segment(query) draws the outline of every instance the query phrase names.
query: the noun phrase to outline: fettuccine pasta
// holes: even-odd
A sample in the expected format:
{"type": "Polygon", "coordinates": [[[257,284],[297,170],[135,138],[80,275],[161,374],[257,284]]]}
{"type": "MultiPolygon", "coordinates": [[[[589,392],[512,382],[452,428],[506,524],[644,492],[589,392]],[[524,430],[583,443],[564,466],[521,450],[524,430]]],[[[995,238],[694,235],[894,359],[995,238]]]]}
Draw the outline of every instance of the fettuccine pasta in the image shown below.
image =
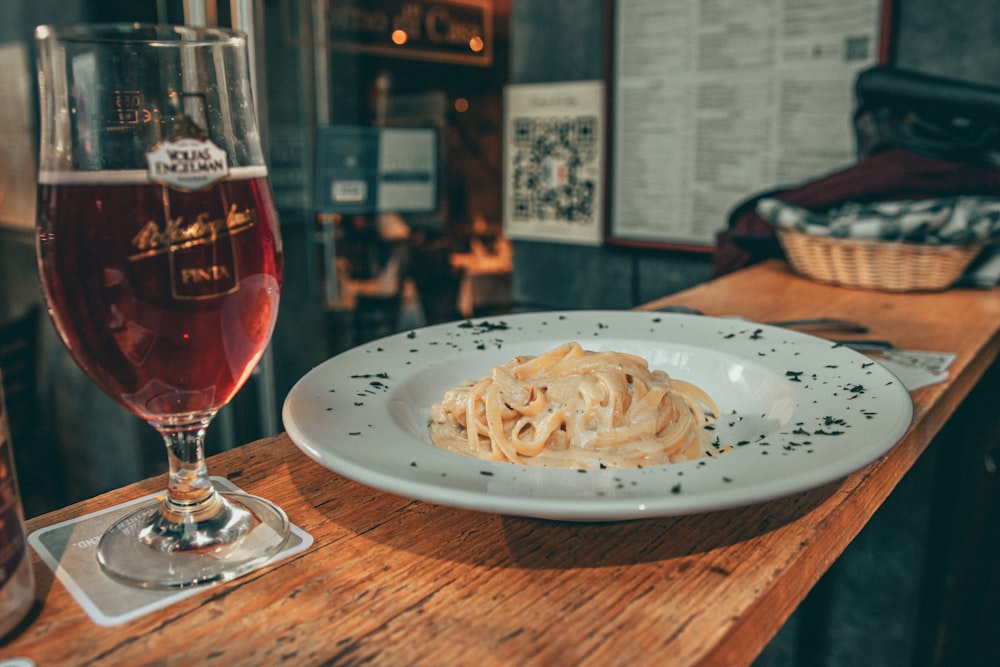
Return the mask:
{"type": "Polygon", "coordinates": [[[720,410],[711,398],[699,387],[670,377],[661,370],[650,370],[644,358],[622,352],[589,352],[573,341],[536,356],[523,356],[493,368],[488,377],[450,389],[431,409],[430,437],[437,447],[487,460],[561,468],[618,468],[648,466],[700,458],[711,450],[709,430],[720,410]]]}

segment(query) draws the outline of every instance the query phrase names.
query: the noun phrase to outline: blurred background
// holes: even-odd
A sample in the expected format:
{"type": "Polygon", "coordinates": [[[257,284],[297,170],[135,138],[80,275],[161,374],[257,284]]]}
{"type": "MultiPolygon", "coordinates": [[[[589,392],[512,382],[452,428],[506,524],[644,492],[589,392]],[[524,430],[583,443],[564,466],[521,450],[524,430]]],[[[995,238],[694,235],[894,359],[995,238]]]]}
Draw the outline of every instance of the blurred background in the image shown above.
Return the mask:
{"type": "MultiPolygon", "coordinates": [[[[278,324],[266,361],[209,431],[209,454],[280,431],[280,404],[294,382],[319,362],[362,341],[425,324],[526,310],[589,308],[625,309],[710,279],[712,250],[606,243],[570,243],[506,237],[504,226],[504,92],[511,86],[609,80],[614,37],[609,27],[611,0],[252,0],[215,3],[189,0],[4,0],[0,5],[0,301],[0,352],[19,474],[27,515],[34,515],[162,471],[164,457],[157,434],[94,388],[65,352],[43,310],[34,257],[34,205],[37,111],[32,34],[36,24],[122,21],[218,23],[248,30],[257,67],[260,119],[286,250],[286,275],[278,324]]],[[[1000,17],[995,0],[883,0],[891,10],[891,62],[901,68],[1000,86],[1000,17]]],[[[889,521],[911,537],[889,563],[912,559],[919,540],[919,486],[903,520],[889,521]]],[[[687,0],[648,3],[652,11],[669,11],[687,0]]]]}
{"type": "MultiPolygon", "coordinates": [[[[628,308],[709,279],[712,250],[612,244],[572,244],[504,237],[504,93],[512,85],[608,81],[613,43],[610,2],[603,0],[70,0],[5,0],[0,7],[0,318],[10,358],[26,359],[19,373],[32,386],[24,392],[7,387],[17,431],[14,438],[30,514],[58,506],[157,472],[162,462],[157,436],[92,387],[62,350],[42,309],[33,249],[36,104],[32,34],[37,24],[116,21],[192,22],[234,25],[249,32],[257,69],[260,118],[288,259],[280,316],[267,362],[209,432],[211,452],[279,431],[281,401],[294,382],[317,363],[357,343],[422,324],[519,310],[578,308],[628,308]],[[393,147],[400,147],[395,172],[375,173],[393,147]],[[402,43],[392,42],[394,27],[416,26],[402,43]],[[357,184],[368,193],[332,191],[336,182],[357,184]],[[376,179],[395,184],[393,191],[376,199],[376,179]]],[[[1000,84],[1000,18],[991,0],[886,0],[891,24],[890,61],[899,67],[981,83],[1000,84]]]]}

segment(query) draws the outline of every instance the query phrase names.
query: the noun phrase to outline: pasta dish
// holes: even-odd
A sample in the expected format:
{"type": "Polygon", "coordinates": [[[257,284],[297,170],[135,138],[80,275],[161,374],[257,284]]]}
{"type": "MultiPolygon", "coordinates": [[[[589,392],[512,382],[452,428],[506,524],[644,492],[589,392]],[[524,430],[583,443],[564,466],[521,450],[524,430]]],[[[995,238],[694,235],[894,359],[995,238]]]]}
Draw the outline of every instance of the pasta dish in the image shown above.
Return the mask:
{"type": "Polygon", "coordinates": [[[669,377],[663,370],[650,370],[644,358],[620,352],[594,352],[585,350],[577,343],[569,342],[537,356],[521,356],[493,368],[489,376],[448,390],[441,401],[431,406],[429,431],[433,443],[440,448],[488,460],[559,468],[640,467],[696,459],[714,452],[709,431],[720,411],[711,398],[697,386],[669,377]]]}

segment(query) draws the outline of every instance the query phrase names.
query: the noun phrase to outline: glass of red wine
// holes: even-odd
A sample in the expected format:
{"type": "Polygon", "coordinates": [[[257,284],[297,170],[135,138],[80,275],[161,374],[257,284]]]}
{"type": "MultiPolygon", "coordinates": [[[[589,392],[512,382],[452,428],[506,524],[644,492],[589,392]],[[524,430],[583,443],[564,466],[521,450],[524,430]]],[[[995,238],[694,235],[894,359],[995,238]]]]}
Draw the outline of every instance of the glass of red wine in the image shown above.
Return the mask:
{"type": "Polygon", "coordinates": [[[283,548],[290,530],[283,510],[256,496],[216,491],[207,472],[203,437],[213,417],[242,388],[266,349],[276,320],[283,269],[282,245],[256,121],[245,35],[224,29],[127,24],[36,28],[41,118],[37,228],[37,252],[41,282],[51,319],[72,356],[96,385],[126,408],[152,425],[164,437],[169,465],[168,488],[164,498],[120,519],[102,536],[97,553],[102,569],[116,580],[146,588],[177,588],[231,579],[260,566],[283,548]]]}

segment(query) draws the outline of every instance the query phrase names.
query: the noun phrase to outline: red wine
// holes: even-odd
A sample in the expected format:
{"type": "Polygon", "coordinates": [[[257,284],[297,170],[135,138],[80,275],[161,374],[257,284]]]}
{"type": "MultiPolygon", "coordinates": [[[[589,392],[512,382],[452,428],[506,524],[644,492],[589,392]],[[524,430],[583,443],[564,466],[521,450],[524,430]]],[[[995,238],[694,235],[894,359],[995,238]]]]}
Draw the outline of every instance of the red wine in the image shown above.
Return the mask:
{"type": "Polygon", "coordinates": [[[44,292],[51,317],[71,355],[98,386],[141,418],[154,421],[209,413],[225,405],[246,381],[268,343],[277,315],[283,260],[277,219],[267,180],[258,170],[251,178],[225,180],[198,192],[182,192],[166,186],[141,182],[143,172],[86,172],[67,175],[47,174],[40,178],[38,224],[38,255],[44,292]]]}

